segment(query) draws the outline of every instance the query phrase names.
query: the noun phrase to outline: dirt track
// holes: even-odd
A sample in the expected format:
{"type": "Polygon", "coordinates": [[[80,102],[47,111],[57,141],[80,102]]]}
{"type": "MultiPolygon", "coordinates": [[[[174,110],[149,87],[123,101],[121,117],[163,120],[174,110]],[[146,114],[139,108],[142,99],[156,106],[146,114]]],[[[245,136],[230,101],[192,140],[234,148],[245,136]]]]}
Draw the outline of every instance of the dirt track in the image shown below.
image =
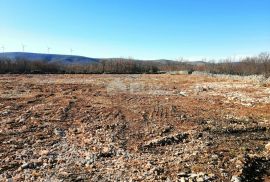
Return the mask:
{"type": "Polygon", "coordinates": [[[184,75],[0,75],[0,180],[13,179],[19,181],[126,181],[184,181],[190,179],[197,181],[229,181],[233,180],[254,181],[269,180],[270,174],[270,144],[267,148],[270,138],[270,85],[246,81],[204,76],[184,75]]]}

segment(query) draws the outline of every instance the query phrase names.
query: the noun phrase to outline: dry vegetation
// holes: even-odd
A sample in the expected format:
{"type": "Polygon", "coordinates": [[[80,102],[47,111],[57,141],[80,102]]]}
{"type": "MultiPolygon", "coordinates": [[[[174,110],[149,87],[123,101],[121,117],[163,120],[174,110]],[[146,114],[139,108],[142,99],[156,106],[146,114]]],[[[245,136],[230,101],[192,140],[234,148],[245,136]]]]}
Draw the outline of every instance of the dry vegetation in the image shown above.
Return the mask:
{"type": "Polygon", "coordinates": [[[222,74],[245,75],[263,75],[269,78],[270,74],[270,54],[266,52],[260,54],[260,55],[243,59],[239,62],[232,61],[231,59],[222,60],[218,62],[214,63],[210,63],[192,64],[185,60],[171,61],[170,60],[144,61],[129,59],[113,59],[99,60],[99,62],[95,62],[88,64],[57,64],[57,62],[53,62],[53,63],[40,60],[30,61],[25,59],[17,58],[13,60],[2,58],[0,58],[0,74],[9,73],[21,74],[22,73],[26,74],[33,73],[48,73],[57,74],[66,73],[71,74],[82,73],[87,74],[85,73],[98,74],[102,73],[117,74],[127,74],[150,73],[156,73],[164,71],[175,71],[186,70],[190,73],[194,71],[202,71],[215,74],[222,74]]]}
{"type": "Polygon", "coordinates": [[[106,75],[0,75],[0,181],[11,179],[18,181],[175,181],[239,181],[269,181],[270,170],[270,86],[268,81],[258,83],[253,80],[191,75],[106,75]]]}
{"type": "Polygon", "coordinates": [[[222,61],[219,63],[212,63],[205,66],[200,66],[195,68],[195,70],[198,70],[210,72],[216,74],[223,74],[244,75],[249,75],[260,74],[264,75],[269,78],[270,74],[270,54],[266,52],[265,53],[261,53],[260,55],[252,57],[248,57],[236,63],[229,59],[222,61]]]}

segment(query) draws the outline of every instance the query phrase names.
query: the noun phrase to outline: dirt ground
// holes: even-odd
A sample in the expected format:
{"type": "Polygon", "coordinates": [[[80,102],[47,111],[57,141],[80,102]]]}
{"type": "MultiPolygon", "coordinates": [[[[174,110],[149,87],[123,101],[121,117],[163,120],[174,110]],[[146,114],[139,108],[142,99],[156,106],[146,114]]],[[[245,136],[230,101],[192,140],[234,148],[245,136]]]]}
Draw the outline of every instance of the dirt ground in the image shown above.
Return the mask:
{"type": "Polygon", "coordinates": [[[196,75],[105,75],[0,75],[0,181],[174,181],[253,181],[269,181],[270,177],[270,85],[266,83],[256,83],[252,81],[228,79],[208,76],[196,75]]]}

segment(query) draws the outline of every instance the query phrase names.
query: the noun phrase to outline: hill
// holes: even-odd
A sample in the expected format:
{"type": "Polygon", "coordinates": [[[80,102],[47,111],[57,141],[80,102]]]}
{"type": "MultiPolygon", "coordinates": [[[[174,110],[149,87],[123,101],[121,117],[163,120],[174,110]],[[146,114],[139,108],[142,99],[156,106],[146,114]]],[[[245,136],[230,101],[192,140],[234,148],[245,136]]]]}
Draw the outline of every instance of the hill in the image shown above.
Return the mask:
{"type": "MultiPolygon", "coordinates": [[[[53,63],[58,62],[56,63],[71,64],[82,64],[97,63],[101,61],[102,60],[106,60],[115,61],[120,59],[123,60],[127,60],[129,59],[121,58],[105,58],[107,59],[99,58],[93,58],[81,56],[73,55],[50,54],[39,53],[19,52],[7,52],[5,53],[0,53],[0,58],[8,58],[12,60],[25,59],[29,61],[42,61],[48,63],[53,63]]],[[[151,62],[156,64],[165,65],[176,64],[180,62],[176,61],[163,59],[158,59],[160,60],[135,60],[138,61],[144,61],[151,62]]],[[[185,63],[193,65],[203,65],[208,63],[201,61],[194,61],[192,62],[186,61],[185,63]]]]}
{"type": "Polygon", "coordinates": [[[86,64],[99,62],[100,59],[95,58],[91,58],[82,56],[69,55],[51,54],[34,53],[22,52],[9,52],[5,53],[0,53],[0,58],[4,58],[2,57],[8,58],[12,60],[25,59],[29,61],[37,61],[35,60],[43,61],[47,63],[55,63],[55,62],[63,64],[86,64]]]}

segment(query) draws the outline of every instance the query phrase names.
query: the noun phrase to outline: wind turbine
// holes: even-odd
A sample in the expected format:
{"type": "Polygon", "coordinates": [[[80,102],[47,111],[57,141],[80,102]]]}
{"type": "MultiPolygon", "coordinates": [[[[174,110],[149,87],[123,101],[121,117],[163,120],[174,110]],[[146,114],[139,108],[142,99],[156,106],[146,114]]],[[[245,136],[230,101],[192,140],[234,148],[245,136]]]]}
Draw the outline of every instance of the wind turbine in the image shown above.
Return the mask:
{"type": "Polygon", "coordinates": [[[50,52],[51,48],[49,47],[47,47],[48,55],[50,52]]]}
{"type": "Polygon", "coordinates": [[[24,53],[26,45],[22,44],[22,50],[24,53]]]}
{"type": "Polygon", "coordinates": [[[5,51],[5,46],[1,46],[2,50],[3,55],[5,51]]]}

